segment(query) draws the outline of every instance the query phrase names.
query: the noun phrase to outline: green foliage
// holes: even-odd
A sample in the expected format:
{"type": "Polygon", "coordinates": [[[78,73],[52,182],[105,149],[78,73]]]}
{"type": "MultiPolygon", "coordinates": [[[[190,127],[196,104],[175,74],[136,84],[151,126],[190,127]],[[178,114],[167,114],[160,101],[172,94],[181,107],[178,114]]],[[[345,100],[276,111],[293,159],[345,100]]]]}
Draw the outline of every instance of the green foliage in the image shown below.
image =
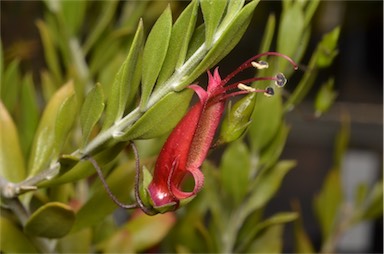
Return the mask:
{"type": "MultiPolygon", "coordinates": [[[[116,207],[99,180],[93,176],[96,170],[84,156],[91,156],[99,165],[113,194],[122,202],[129,204],[134,202],[135,164],[130,152],[124,149],[131,140],[138,144],[142,169],[140,196],[145,204],[150,202],[146,188],[152,178],[151,171],[157,154],[167,135],[186,113],[194,92],[187,87],[208,69],[214,66],[232,50],[241,39],[257,10],[258,0],[248,1],[194,0],[189,3],[154,1],[61,1],[45,0],[44,18],[35,22],[41,38],[47,69],[39,70],[39,79],[34,79],[30,73],[22,74],[19,59],[4,60],[4,49],[0,48],[1,97],[0,108],[0,174],[1,208],[0,225],[2,233],[0,250],[4,252],[79,253],[99,252],[103,253],[160,251],[165,252],[206,252],[229,253],[283,252],[282,234],[285,224],[293,222],[297,252],[313,252],[313,248],[304,230],[298,209],[270,215],[265,214],[265,208],[277,193],[285,177],[297,164],[293,160],[279,160],[291,127],[285,121],[285,114],[301,102],[312,88],[320,69],[329,67],[337,54],[337,43],[340,32],[339,26],[325,34],[310,58],[308,69],[299,80],[299,84],[286,101],[281,90],[277,90],[274,98],[251,94],[230,105],[224,117],[217,146],[224,144],[222,156],[217,165],[207,160],[202,167],[205,178],[205,186],[195,199],[178,211],[150,217],[139,211],[129,212],[125,221],[114,221],[116,207]]],[[[364,220],[376,218],[382,214],[382,181],[370,188],[363,184],[357,189],[353,212],[340,221],[340,213],[346,205],[341,191],[340,172],[342,157],[346,150],[350,133],[347,117],[335,144],[334,166],[329,172],[319,193],[314,200],[314,211],[319,221],[324,239],[322,251],[334,251],[335,241],[342,225],[352,226],[364,220]]],[[[260,52],[268,51],[276,44],[276,51],[289,55],[298,63],[307,51],[313,17],[320,1],[293,1],[285,0],[281,15],[269,15],[261,43],[260,52]]],[[[334,79],[330,78],[319,91],[314,107],[318,115],[326,113],[335,99],[334,79]]],[[[273,76],[278,72],[284,72],[288,78],[294,74],[284,59],[275,60],[263,58],[270,62],[271,69],[258,71],[257,77],[273,76]]],[[[258,81],[257,86],[266,84],[258,81]]]]}

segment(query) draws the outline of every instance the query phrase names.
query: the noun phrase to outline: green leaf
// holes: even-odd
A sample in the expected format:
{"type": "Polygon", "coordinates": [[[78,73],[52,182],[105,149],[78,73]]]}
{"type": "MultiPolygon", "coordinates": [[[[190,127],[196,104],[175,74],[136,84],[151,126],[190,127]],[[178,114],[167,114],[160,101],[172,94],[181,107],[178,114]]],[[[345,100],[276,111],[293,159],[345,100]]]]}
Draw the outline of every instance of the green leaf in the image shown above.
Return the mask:
{"type": "Polygon", "coordinates": [[[307,233],[305,231],[302,217],[298,201],[297,201],[293,203],[294,209],[295,210],[299,213],[298,219],[294,221],[294,234],[295,248],[295,252],[300,253],[315,253],[314,248],[307,233]]]}
{"type": "MultiPolygon", "coordinates": [[[[96,172],[92,164],[88,161],[81,160],[76,164],[68,169],[64,164],[60,170],[60,174],[51,180],[42,182],[37,185],[40,187],[47,187],[61,184],[76,181],[88,177],[96,172]]],[[[100,152],[94,156],[94,158],[102,168],[108,167],[114,163],[116,157],[126,145],[125,143],[118,143],[110,147],[105,148],[100,152]]]]}
{"type": "Polygon", "coordinates": [[[25,225],[24,229],[27,234],[35,236],[50,238],[60,238],[68,234],[73,225],[75,221],[75,214],[73,210],[68,206],[62,203],[56,202],[50,202],[41,207],[32,214],[28,219],[25,225]]]}
{"type": "Polygon", "coordinates": [[[114,122],[118,120],[123,116],[126,106],[128,102],[128,97],[133,98],[131,94],[135,94],[138,88],[138,82],[135,82],[135,78],[137,70],[137,64],[139,60],[139,56],[142,49],[143,39],[143,24],[141,21],[139,24],[128,55],[115,77],[115,79],[110,92],[109,92],[107,101],[106,118],[103,125],[103,129],[110,127],[114,122]]]}
{"type": "Polygon", "coordinates": [[[221,23],[218,28],[214,36],[214,37],[219,39],[213,41],[212,47],[201,62],[196,66],[186,79],[179,83],[174,89],[179,90],[185,87],[185,84],[189,84],[199,76],[203,72],[208,69],[212,66],[220,61],[225,55],[229,53],[240,40],[242,36],[245,32],[251,20],[253,12],[255,8],[259,1],[252,1],[245,6],[230,22],[226,23],[221,23]]]}
{"type": "Polygon", "coordinates": [[[318,47],[318,54],[319,54],[317,62],[317,66],[321,68],[327,67],[332,63],[334,58],[337,56],[338,52],[337,48],[337,44],[340,33],[340,27],[338,26],[331,31],[323,36],[322,40],[318,47]]]}
{"type": "Polygon", "coordinates": [[[86,12],[87,2],[88,1],[62,1],[60,2],[61,6],[61,17],[63,18],[64,22],[64,23],[69,31],[69,34],[72,36],[76,35],[84,22],[84,16],[86,12]]]}
{"type": "Polygon", "coordinates": [[[32,242],[30,238],[21,231],[19,227],[6,218],[2,216],[0,218],[0,227],[2,232],[2,236],[0,238],[0,248],[2,252],[7,253],[37,253],[38,251],[32,242]]]}
{"type": "Polygon", "coordinates": [[[100,118],[105,106],[104,101],[104,96],[102,88],[99,82],[88,94],[86,97],[80,113],[80,123],[82,131],[82,145],[84,146],[87,142],[93,128],[97,122],[100,118]]]}
{"type": "Polygon", "coordinates": [[[335,139],[334,154],[334,164],[335,168],[339,169],[341,168],[344,156],[347,150],[350,138],[351,132],[350,127],[351,129],[350,117],[348,113],[343,113],[341,117],[341,127],[335,139]]]}
{"type": "Polygon", "coordinates": [[[40,20],[39,19],[36,23],[36,24],[39,30],[42,42],[44,47],[44,51],[45,59],[49,68],[49,69],[53,75],[55,82],[60,83],[62,80],[62,73],[60,67],[60,63],[58,54],[57,54],[55,42],[50,30],[46,23],[40,20]]]}
{"type": "MultiPolygon", "coordinates": [[[[305,28],[304,25],[304,16],[302,8],[298,2],[293,2],[295,3],[289,5],[284,5],[284,6],[279,27],[277,42],[277,51],[281,53],[289,56],[294,57],[297,49],[300,45],[302,36],[305,28]]],[[[286,69],[288,62],[283,59],[279,59],[278,69],[282,71],[286,69]]]]}
{"type": "Polygon", "coordinates": [[[39,117],[39,111],[35,89],[31,74],[27,74],[24,79],[23,84],[21,91],[21,98],[20,103],[21,111],[20,120],[18,125],[23,153],[26,158],[29,154],[31,146],[33,141],[34,135],[38,125],[39,117]]]}
{"type": "MultiPolygon", "coordinates": [[[[46,167],[57,158],[59,151],[56,149],[61,146],[65,141],[57,138],[64,138],[63,135],[67,128],[69,123],[65,123],[66,119],[65,112],[72,109],[72,105],[67,104],[73,102],[74,88],[72,82],[69,82],[57,91],[51,99],[45,109],[37,130],[35,136],[29,160],[29,176],[35,175],[46,167]],[[59,115],[62,115],[63,119],[58,119],[59,112],[63,112],[59,115]]],[[[73,121],[73,116],[69,116],[69,121],[73,121]]],[[[76,114],[76,112],[71,112],[70,114],[76,114]]]]}
{"type": "Polygon", "coordinates": [[[275,225],[268,228],[264,231],[262,233],[247,249],[246,252],[249,253],[281,253],[283,248],[283,225],[275,225]]]}
{"type": "Polygon", "coordinates": [[[11,114],[14,111],[17,103],[20,91],[21,86],[20,84],[19,61],[17,60],[13,60],[7,67],[4,72],[4,76],[1,76],[0,93],[0,97],[4,105],[8,110],[11,114]]]}
{"type": "Polygon", "coordinates": [[[92,27],[91,32],[87,37],[87,39],[83,47],[84,50],[84,54],[87,54],[101,36],[102,34],[110,23],[112,19],[116,13],[116,9],[118,6],[119,1],[108,1],[104,2],[99,2],[103,5],[101,7],[101,11],[98,15],[97,19],[97,23],[92,27]]]}
{"type": "Polygon", "coordinates": [[[363,220],[370,220],[378,218],[383,215],[383,183],[382,181],[378,181],[373,187],[368,195],[363,207],[360,219],[363,220]]]}
{"type": "Polygon", "coordinates": [[[223,187],[227,193],[231,196],[234,201],[233,204],[239,204],[244,198],[248,191],[250,172],[251,163],[250,159],[250,155],[246,145],[241,141],[231,143],[225,151],[222,158],[220,165],[221,179],[223,187]]]}
{"type": "Polygon", "coordinates": [[[317,9],[320,2],[320,0],[313,0],[311,1],[307,1],[308,4],[304,12],[304,27],[308,27],[309,26],[311,21],[313,17],[315,12],[317,9]]]}
{"type": "Polygon", "coordinates": [[[223,15],[225,8],[227,4],[227,1],[217,0],[202,0],[201,3],[201,7],[204,19],[205,26],[206,30],[205,35],[205,42],[207,46],[207,47],[211,47],[211,45],[213,41],[213,37],[216,30],[223,15]]]}
{"type": "Polygon", "coordinates": [[[341,186],[341,182],[339,170],[333,169],[329,171],[326,177],[320,192],[314,199],[314,204],[315,214],[319,222],[321,230],[322,235],[325,240],[331,235],[338,212],[343,198],[341,186]]]}
{"type": "Polygon", "coordinates": [[[180,120],[184,115],[189,105],[189,102],[194,92],[190,89],[187,89],[181,92],[174,92],[170,93],[162,98],[158,103],[153,106],[145,113],[141,116],[139,120],[134,123],[130,128],[127,133],[116,138],[119,140],[123,140],[146,139],[157,137],[170,131],[180,120]]]}
{"type": "Polygon", "coordinates": [[[253,114],[252,115],[252,121],[249,127],[249,135],[252,149],[260,153],[262,149],[266,147],[276,135],[281,125],[282,119],[282,100],[280,94],[276,94],[271,97],[264,96],[263,94],[257,94],[256,101],[253,114]]]}
{"type": "Polygon", "coordinates": [[[91,253],[92,243],[92,233],[93,233],[91,228],[87,228],[78,232],[69,234],[59,240],[57,244],[57,249],[59,253],[91,253]]]}
{"type": "Polygon", "coordinates": [[[161,214],[154,216],[148,216],[143,213],[139,213],[124,225],[122,229],[117,232],[103,244],[103,251],[107,253],[112,253],[121,252],[129,248],[133,249],[136,252],[142,252],[152,247],[161,242],[176,222],[175,214],[171,213],[161,214]],[[127,235],[129,240],[130,241],[125,242],[127,235]]]}
{"type": "Polygon", "coordinates": [[[297,164],[293,161],[281,161],[275,166],[268,170],[257,176],[257,177],[251,185],[250,188],[252,192],[249,197],[248,200],[243,209],[246,214],[249,214],[253,211],[265,205],[273,196],[279,188],[283,179],[287,172],[293,168],[297,164]]]}
{"type": "Polygon", "coordinates": [[[55,127],[54,144],[53,148],[55,153],[58,155],[60,152],[67,139],[69,131],[70,131],[75,121],[78,111],[78,105],[77,101],[76,94],[72,93],[68,98],[64,100],[62,104],[58,110],[56,117],[55,127]]]}
{"type": "Polygon", "coordinates": [[[26,174],[25,163],[19,141],[18,133],[17,132],[16,127],[11,117],[4,106],[0,100],[0,135],[1,139],[0,146],[0,175],[7,180],[13,182],[19,182],[25,179],[26,174]]]}
{"type": "Polygon", "coordinates": [[[150,95],[152,91],[159,74],[165,58],[167,53],[169,42],[171,37],[172,27],[172,16],[170,7],[169,5],[166,9],[158,19],[151,30],[146,41],[143,53],[142,76],[142,96],[140,105],[140,109],[144,112],[147,108],[147,103],[150,95]]]}
{"type": "Polygon", "coordinates": [[[333,104],[337,96],[337,94],[334,90],[334,79],[330,78],[327,82],[322,85],[316,96],[314,104],[315,110],[316,110],[315,115],[318,117],[329,110],[329,109],[333,104]]]}
{"type": "Polygon", "coordinates": [[[262,37],[262,42],[259,50],[260,54],[262,52],[266,52],[270,50],[270,48],[274,34],[276,23],[276,19],[274,14],[270,14],[268,18],[268,19],[263,36],[262,37]]]}
{"type": "Polygon", "coordinates": [[[57,90],[58,89],[57,84],[54,80],[54,79],[50,72],[49,72],[45,70],[41,71],[41,79],[42,85],[41,83],[43,96],[45,102],[48,102],[53,95],[54,95],[57,90]]]}
{"type": "Polygon", "coordinates": [[[244,252],[244,250],[248,248],[246,246],[252,245],[252,242],[256,240],[257,241],[260,236],[258,238],[257,235],[259,234],[273,226],[280,225],[293,221],[294,221],[298,218],[298,214],[293,212],[282,212],[276,214],[269,218],[259,223],[248,231],[246,236],[242,239],[241,238],[242,243],[236,251],[237,252],[244,252]]]}
{"type": "MultiPolygon", "coordinates": [[[[92,187],[92,193],[90,197],[77,213],[77,219],[75,224],[74,224],[72,232],[75,232],[84,228],[92,226],[97,224],[108,215],[118,208],[118,207],[108,195],[98,178],[96,183],[92,187]]],[[[133,161],[119,166],[111,172],[106,180],[113,194],[121,202],[126,204],[135,202],[131,198],[134,183],[135,171],[134,169],[135,165],[133,161]]]]}
{"type": "Polygon", "coordinates": [[[272,166],[278,161],[283,150],[284,149],[288,134],[289,134],[290,129],[286,124],[282,124],[277,132],[275,138],[274,136],[270,144],[261,152],[259,161],[259,165],[263,166],[267,169],[272,166]]]}
{"type": "Polygon", "coordinates": [[[197,15],[198,5],[198,1],[192,1],[185,9],[179,17],[172,28],[172,32],[166,57],[160,73],[158,79],[157,84],[155,89],[159,89],[163,83],[167,80],[174,71],[184,63],[190,41],[195,27],[197,15]]]}
{"type": "Polygon", "coordinates": [[[232,21],[232,20],[241,10],[244,5],[245,0],[232,0],[227,2],[227,10],[225,15],[221,23],[221,25],[225,25],[232,21]]]}

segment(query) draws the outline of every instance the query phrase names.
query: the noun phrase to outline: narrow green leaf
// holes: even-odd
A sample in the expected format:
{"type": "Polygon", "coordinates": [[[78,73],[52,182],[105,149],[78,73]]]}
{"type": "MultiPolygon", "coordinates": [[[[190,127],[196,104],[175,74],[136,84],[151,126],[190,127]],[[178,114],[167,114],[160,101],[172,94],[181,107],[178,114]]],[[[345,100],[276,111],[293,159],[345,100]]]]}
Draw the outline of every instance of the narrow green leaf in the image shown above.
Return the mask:
{"type": "Polygon", "coordinates": [[[242,241],[242,245],[240,245],[236,252],[244,252],[247,248],[246,246],[252,245],[252,242],[258,239],[261,236],[257,237],[258,233],[259,234],[271,227],[278,225],[284,224],[290,222],[295,221],[298,217],[297,213],[291,212],[282,212],[276,214],[269,218],[259,223],[250,229],[247,233],[245,237],[245,239],[241,239],[242,241]]]}
{"type": "Polygon", "coordinates": [[[225,15],[221,23],[221,25],[225,25],[224,26],[234,18],[240,11],[244,5],[245,1],[246,0],[232,0],[227,2],[227,10],[225,15]]]}
{"type": "Polygon", "coordinates": [[[221,180],[224,190],[231,196],[234,201],[235,205],[240,203],[248,192],[249,181],[251,164],[249,152],[246,145],[242,141],[238,141],[229,145],[229,146],[225,151],[222,158],[220,165],[221,180]]]}
{"type": "Polygon", "coordinates": [[[339,170],[333,169],[329,171],[326,177],[320,192],[314,199],[314,204],[315,214],[318,220],[320,225],[321,231],[324,241],[331,235],[337,216],[339,208],[343,199],[342,195],[341,182],[339,170]]]}
{"type": "Polygon", "coordinates": [[[87,228],[85,229],[75,233],[71,233],[60,239],[59,240],[57,244],[57,249],[59,253],[90,253],[92,252],[91,248],[92,248],[93,233],[91,228],[87,228]]]}
{"type": "Polygon", "coordinates": [[[37,128],[39,119],[39,110],[37,102],[37,97],[31,73],[25,76],[21,92],[21,96],[20,105],[21,109],[20,121],[18,125],[23,153],[26,157],[28,157],[33,140],[35,132],[37,128]]]}
{"type": "Polygon", "coordinates": [[[186,55],[189,43],[193,33],[195,26],[197,15],[198,5],[198,1],[192,1],[186,8],[179,17],[172,28],[172,32],[166,57],[160,73],[158,79],[155,89],[159,89],[161,86],[170,76],[175,70],[175,68],[180,67],[184,62],[186,55]]]}
{"type": "MultiPolygon", "coordinates": [[[[62,165],[61,169],[60,174],[51,180],[42,182],[37,185],[40,187],[47,187],[76,181],[87,177],[97,172],[89,161],[80,160],[77,164],[73,165],[69,165],[69,168],[62,165]]],[[[105,148],[100,152],[93,157],[98,163],[101,168],[109,168],[115,163],[115,159],[126,145],[125,143],[118,143],[110,147],[105,148]]]]}
{"type": "Polygon", "coordinates": [[[334,158],[334,165],[337,169],[341,168],[343,159],[348,147],[349,142],[351,133],[351,129],[350,131],[351,126],[350,117],[348,113],[343,113],[341,119],[341,126],[339,131],[335,139],[334,158]]]}
{"type": "Polygon", "coordinates": [[[82,131],[82,146],[84,146],[87,142],[93,128],[97,122],[100,118],[105,106],[104,101],[104,96],[102,88],[99,82],[88,94],[86,97],[80,113],[80,123],[82,131]]]}
{"type": "Polygon", "coordinates": [[[67,139],[69,131],[71,130],[77,116],[78,112],[78,105],[77,101],[76,94],[73,93],[72,95],[68,96],[68,98],[64,100],[58,111],[56,116],[55,129],[54,146],[53,146],[55,154],[59,154],[64,144],[67,139]]]}
{"type": "Polygon", "coordinates": [[[12,119],[7,110],[0,100],[0,140],[1,138],[0,147],[0,176],[11,182],[19,182],[25,179],[26,174],[25,163],[19,141],[18,133],[17,132],[16,127],[12,119]]]}
{"type": "Polygon", "coordinates": [[[193,93],[191,89],[188,89],[181,92],[174,92],[170,93],[161,99],[158,103],[153,106],[142,116],[140,118],[126,133],[118,138],[118,140],[124,140],[145,139],[157,137],[168,132],[178,123],[185,113],[189,105],[193,93]]]}
{"type": "Polygon", "coordinates": [[[207,46],[207,47],[211,47],[211,45],[213,41],[213,37],[216,30],[223,15],[225,8],[227,4],[227,1],[217,0],[202,0],[201,3],[201,7],[205,23],[206,30],[205,37],[205,42],[207,46]]]}
{"type": "Polygon", "coordinates": [[[270,49],[270,48],[274,34],[276,23],[276,19],[274,14],[270,14],[268,18],[268,19],[263,36],[261,37],[263,38],[262,41],[259,51],[260,53],[269,51],[270,49]]]}
{"type": "Polygon", "coordinates": [[[2,252],[7,253],[38,253],[38,251],[29,238],[29,237],[22,232],[19,227],[6,218],[2,216],[0,218],[0,227],[2,232],[2,236],[0,238],[0,248],[2,252]]]}
{"type": "Polygon", "coordinates": [[[119,1],[108,1],[104,2],[100,2],[102,6],[101,9],[102,10],[98,15],[97,22],[93,28],[92,27],[91,32],[87,38],[86,42],[85,42],[83,47],[84,51],[84,54],[87,54],[97,41],[110,23],[112,19],[115,14],[116,9],[118,5],[119,1]]]}
{"type": "Polygon", "coordinates": [[[75,221],[75,213],[69,206],[62,203],[56,202],[50,202],[41,207],[32,214],[28,219],[25,225],[24,229],[27,234],[35,236],[50,238],[60,238],[68,234],[73,225],[75,221]]]}
{"type": "Polygon", "coordinates": [[[57,83],[55,82],[53,77],[49,71],[43,70],[41,73],[42,90],[43,96],[45,102],[48,102],[53,95],[54,95],[58,88],[57,87],[57,83]]]}
{"type": "Polygon", "coordinates": [[[116,252],[122,252],[125,248],[130,247],[136,252],[141,252],[146,250],[154,246],[162,240],[167,234],[176,222],[175,214],[169,213],[153,216],[148,216],[143,213],[139,213],[125,224],[122,229],[117,232],[109,239],[102,245],[106,246],[102,249],[107,253],[116,252]],[[127,244],[123,242],[126,236],[131,240],[127,243],[131,246],[126,246],[127,244]]]}
{"type": "Polygon", "coordinates": [[[179,84],[175,89],[179,90],[185,87],[186,84],[189,84],[199,76],[203,72],[211,67],[215,64],[219,62],[225,55],[229,53],[240,40],[242,36],[245,32],[251,20],[253,12],[255,8],[259,1],[252,1],[245,6],[228,24],[220,24],[214,36],[215,40],[213,42],[212,47],[200,63],[196,63],[197,65],[184,81],[179,84]]]}
{"type": "MultiPolygon", "coordinates": [[[[301,42],[301,38],[305,28],[304,25],[304,16],[303,11],[299,3],[295,2],[291,4],[287,8],[283,8],[283,10],[279,27],[277,42],[277,51],[281,53],[292,57],[295,56],[296,50],[301,42]]],[[[279,63],[279,69],[284,72],[289,63],[282,59],[278,61],[279,63]]]]}
{"type": "Polygon", "coordinates": [[[70,35],[72,36],[76,35],[84,22],[84,16],[86,12],[87,3],[89,2],[85,1],[62,1],[60,2],[61,6],[61,16],[64,20],[64,23],[69,31],[70,35]]]}
{"type": "MultiPolygon", "coordinates": [[[[64,130],[66,124],[61,121],[65,121],[65,119],[57,119],[57,115],[61,108],[64,103],[74,94],[74,90],[73,83],[69,82],[57,91],[51,99],[47,105],[45,109],[37,130],[35,135],[29,160],[29,176],[33,176],[42,170],[50,165],[50,163],[56,159],[59,151],[54,148],[58,148],[63,142],[63,140],[58,140],[56,136],[57,128],[64,130]],[[63,123],[62,127],[56,127],[56,125],[63,123]],[[60,121],[61,123],[56,122],[60,121]]],[[[60,138],[63,138],[62,134],[60,138]]]]}
{"type": "Polygon", "coordinates": [[[278,131],[281,125],[282,119],[282,102],[281,95],[278,93],[271,97],[264,96],[263,94],[259,94],[255,97],[256,101],[253,113],[251,117],[252,121],[249,127],[249,135],[251,143],[251,146],[253,150],[260,153],[262,149],[266,147],[273,139],[278,131]]]}
{"type": "Polygon", "coordinates": [[[367,197],[366,201],[364,205],[364,208],[361,214],[361,220],[369,220],[376,219],[383,215],[383,181],[381,180],[376,183],[370,191],[370,192],[367,197]]]}
{"type": "MultiPolygon", "coordinates": [[[[3,45],[2,41],[0,39],[0,77],[3,77],[4,63],[3,45]]],[[[1,93],[1,89],[2,85],[0,83],[0,95],[1,93]]]]}
{"type": "Polygon", "coordinates": [[[293,203],[293,207],[295,211],[299,213],[298,219],[294,221],[294,234],[295,248],[295,252],[300,253],[315,253],[314,248],[308,235],[305,230],[302,215],[301,217],[300,205],[298,201],[297,201],[293,203]]]}
{"type": "Polygon", "coordinates": [[[53,37],[52,36],[51,32],[45,22],[38,20],[36,24],[39,30],[41,39],[43,44],[44,48],[45,59],[49,68],[49,69],[52,73],[56,82],[60,83],[62,80],[62,73],[60,67],[59,57],[57,54],[55,42],[53,37]]]}
{"type": "Polygon", "coordinates": [[[327,82],[322,85],[316,96],[314,104],[316,117],[318,117],[329,110],[329,109],[333,104],[337,96],[337,94],[334,90],[334,78],[330,78],[327,82]]]}
{"type": "Polygon", "coordinates": [[[283,248],[283,225],[275,225],[268,228],[249,246],[245,252],[250,253],[281,253],[283,248]]]}
{"type": "Polygon", "coordinates": [[[142,95],[140,105],[140,109],[144,112],[147,108],[147,103],[154,86],[157,79],[166,56],[171,35],[172,27],[172,16],[170,7],[169,5],[166,9],[158,19],[151,30],[146,41],[143,53],[142,78],[142,95]]]}
{"type": "Polygon", "coordinates": [[[314,0],[310,1],[305,1],[308,3],[306,8],[304,12],[304,27],[305,27],[309,26],[312,19],[317,9],[320,2],[320,0],[314,0]]]}
{"type": "Polygon", "coordinates": [[[283,179],[287,172],[293,168],[297,164],[293,161],[280,161],[276,166],[270,169],[257,177],[251,186],[252,192],[248,200],[248,201],[243,209],[246,214],[249,214],[255,210],[265,205],[273,196],[279,188],[283,179]]]}
{"type": "Polygon", "coordinates": [[[110,127],[114,122],[120,119],[123,115],[126,107],[128,96],[132,98],[130,93],[136,93],[137,87],[135,80],[135,76],[137,71],[137,63],[139,60],[139,56],[142,49],[143,39],[143,24],[144,23],[140,22],[137,29],[135,36],[131,45],[131,48],[124,62],[116,75],[107,99],[107,105],[106,114],[103,126],[103,129],[110,127]]]}
{"type": "Polygon", "coordinates": [[[317,64],[320,68],[328,67],[332,62],[335,57],[337,56],[338,52],[337,48],[337,44],[340,33],[340,27],[338,26],[331,31],[323,36],[322,40],[317,49],[317,50],[319,54],[317,64]]]}
{"type": "Polygon", "coordinates": [[[19,69],[19,62],[18,60],[14,60],[8,65],[4,71],[4,75],[2,77],[1,75],[0,93],[0,97],[4,105],[8,110],[11,113],[13,113],[18,100],[19,95],[21,87],[20,82],[21,84],[19,69]]]}

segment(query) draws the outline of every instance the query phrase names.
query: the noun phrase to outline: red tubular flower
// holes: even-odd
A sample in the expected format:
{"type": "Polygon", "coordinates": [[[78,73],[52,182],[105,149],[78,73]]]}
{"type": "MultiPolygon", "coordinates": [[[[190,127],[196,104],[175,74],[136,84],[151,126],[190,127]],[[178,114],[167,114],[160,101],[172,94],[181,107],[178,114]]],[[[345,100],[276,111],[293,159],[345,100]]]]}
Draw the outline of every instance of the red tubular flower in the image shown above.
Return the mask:
{"type": "Polygon", "coordinates": [[[200,168],[207,155],[225,107],[226,100],[233,96],[254,92],[262,92],[268,95],[273,95],[273,89],[269,87],[263,90],[258,90],[245,85],[252,82],[260,80],[273,80],[277,86],[283,86],[286,81],[284,75],[280,73],[273,77],[251,78],[225,86],[236,74],[252,66],[259,69],[269,67],[265,61],[254,62],[254,60],[266,55],[272,55],[284,57],[297,69],[297,65],[288,57],[279,53],[273,52],[262,53],[251,58],[222,80],[216,67],[213,75],[208,71],[208,78],[209,76],[207,91],[197,85],[190,85],[189,88],[193,89],[197,94],[199,98],[199,102],[194,105],[173,130],[163,147],[160,153],[156,163],[152,182],[148,185],[148,192],[153,202],[154,207],[170,207],[166,210],[177,209],[180,201],[193,197],[201,190],[204,182],[204,177],[200,168]],[[188,174],[192,176],[195,182],[194,189],[190,192],[182,191],[181,186],[184,179],[188,174]]]}

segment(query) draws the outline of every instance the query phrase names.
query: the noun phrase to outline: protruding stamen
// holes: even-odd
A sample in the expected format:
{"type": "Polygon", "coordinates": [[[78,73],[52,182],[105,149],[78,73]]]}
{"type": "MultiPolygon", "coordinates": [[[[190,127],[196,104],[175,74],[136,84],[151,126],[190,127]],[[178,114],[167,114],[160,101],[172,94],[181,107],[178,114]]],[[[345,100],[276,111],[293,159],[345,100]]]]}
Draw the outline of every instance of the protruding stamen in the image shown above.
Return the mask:
{"type": "Polygon", "coordinates": [[[278,73],[276,76],[275,85],[279,87],[283,87],[287,82],[287,80],[284,75],[283,73],[278,73]]]}
{"type": "Polygon", "coordinates": [[[274,91],[272,87],[267,87],[264,93],[265,96],[269,97],[274,95],[274,91]]]}
{"type": "Polygon", "coordinates": [[[237,85],[238,89],[249,92],[255,92],[256,90],[256,89],[246,85],[242,83],[240,83],[237,85]]]}
{"type": "Polygon", "coordinates": [[[257,69],[265,69],[269,67],[269,66],[268,62],[261,60],[257,62],[253,61],[251,63],[252,66],[257,69]]]}

